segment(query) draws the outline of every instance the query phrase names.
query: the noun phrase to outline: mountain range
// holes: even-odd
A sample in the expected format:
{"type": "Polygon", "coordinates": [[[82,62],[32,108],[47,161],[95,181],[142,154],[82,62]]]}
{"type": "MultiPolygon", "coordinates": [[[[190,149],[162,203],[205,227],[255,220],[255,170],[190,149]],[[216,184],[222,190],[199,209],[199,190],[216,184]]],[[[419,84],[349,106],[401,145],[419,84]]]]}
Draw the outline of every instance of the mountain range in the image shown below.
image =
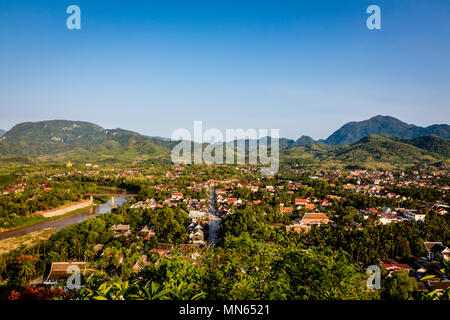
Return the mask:
{"type": "Polygon", "coordinates": [[[145,137],[135,132],[122,129],[105,129],[95,124],[80,121],[52,120],[53,121],[29,122],[18,124],[4,134],[0,139],[0,155],[21,156],[51,156],[51,157],[80,159],[99,158],[122,160],[127,160],[131,158],[136,158],[136,160],[145,159],[147,155],[167,154],[167,148],[162,140],[145,137]]]}
{"type": "MultiPolygon", "coordinates": [[[[365,167],[386,167],[405,166],[421,163],[437,165],[448,162],[450,157],[450,126],[445,124],[429,126],[425,128],[408,124],[389,116],[377,116],[364,121],[347,123],[325,140],[316,141],[308,136],[302,136],[296,140],[284,138],[279,138],[281,157],[282,161],[303,165],[342,166],[351,165],[365,167]]],[[[141,162],[145,161],[170,163],[170,153],[173,146],[178,143],[165,138],[144,136],[132,131],[121,129],[105,129],[95,124],[81,121],[53,120],[37,122],[27,122],[16,125],[0,137],[0,156],[4,159],[15,157],[31,157],[43,160],[58,160],[112,162],[141,162]]]]}
{"type": "Polygon", "coordinates": [[[437,124],[426,127],[421,127],[403,122],[393,117],[378,115],[367,120],[356,122],[350,122],[344,125],[327,138],[324,142],[329,145],[348,145],[356,142],[370,134],[381,134],[395,136],[405,138],[412,138],[427,135],[436,135],[443,138],[448,139],[450,138],[450,126],[446,124],[437,124]]]}
{"type": "Polygon", "coordinates": [[[2,129],[0,129],[0,137],[2,137],[6,131],[2,129]]]}
{"type": "Polygon", "coordinates": [[[383,135],[368,135],[352,145],[334,146],[322,144],[314,144],[293,146],[281,150],[281,159],[292,167],[296,165],[303,167],[317,167],[318,163],[322,168],[340,168],[344,167],[351,168],[382,169],[402,169],[419,165],[426,165],[436,167],[440,167],[444,164],[449,166],[450,148],[450,140],[441,138],[433,135],[416,138],[400,138],[383,135]]]}
{"type": "Polygon", "coordinates": [[[356,122],[348,122],[332,134],[326,139],[314,140],[313,138],[304,135],[296,140],[283,138],[280,139],[280,146],[295,146],[313,144],[340,145],[350,145],[371,134],[382,135],[387,135],[404,138],[413,138],[428,135],[434,135],[446,139],[450,139],[450,126],[446,124],[437,124],[424,127],[408,124],[390,116],[386,116],[378,115],[367,120],[356,122]]]}

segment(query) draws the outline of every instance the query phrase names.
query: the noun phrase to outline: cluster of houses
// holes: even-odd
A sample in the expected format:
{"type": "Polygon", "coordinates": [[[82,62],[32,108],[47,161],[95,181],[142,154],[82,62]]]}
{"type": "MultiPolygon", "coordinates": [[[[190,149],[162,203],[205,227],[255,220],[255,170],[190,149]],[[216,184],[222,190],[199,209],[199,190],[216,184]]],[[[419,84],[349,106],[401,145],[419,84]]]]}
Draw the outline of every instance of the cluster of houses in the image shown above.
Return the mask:
{"type": "MultiPolygon", "coordinates": [[[[285,227],[287,232],[294,231],[298,233],[309,232],[312,225],[320,225],[332,222],[325,214],[319,212],[318,206],[325,208],[331,205],[331,200],[341,198],[337,196],[331,195],[326,199],[308,198],[304,199],[296,198],[294,201],[294,206],[296,210],[304,210],[307,212],[300,218],[294,220],[292,224],[285,227]]],[[[216,191],[218,207],[218,215],[220,216],[232,213],[234,207],[239,207],[248,200],[230,197],[232,194],[232,188],[227,186],[223,189],[217,189],[216,191]]],[[[279,212],[288,214],[293,212],[294,208],[281,203],[280,205],[279,212]]],[[[245,187],[254,192],[258,191],[258,186],[244,183],[237,183],[236,187],[245,187]]],[[[269,192],[269,195],[273,195],[276,189],[281,189],[285,186],[275,186],[268,185],[264,189],[269,192]]],[[[296,189],[300,184],[291,182],[288,186],[289,189],[296,189]]],[[[257,205],[261,203],[261,200],[254,200],[252,204],[257,205]]]]}
{"type": "MultiPolygon", "coordinates": [[[[117,224],[119,225],[114,225],[110,228],[114,233],[113,238],[128,237],[132,234],[132,231],[130,225],[129,225],[117,224]]],[[[151,237],[155,235],[153,228],[149,228],[148,226],[144,226],[144,227],[137,231],[136,234],[137,236],[141,237],[145,240],[149,240],[151,237]]]]}
{"type": "MultiPolygon", "coordinates": [[[[391,192],[386,187],[392,185],[401,186],[414,185],[445,189],[449,187],[433,185],[436,177],[443,174],[449,176],[449,171],[445,170],[427,173],[414,172],[410,174],[400,173],[400,175],[387,171],[380,171],[354,170],[350,171],[332,170],[320,170],[309,176],[312,180],[320,178],[330,181],[329,186],[335,186],[331,180],[353,180],[343,185],[344,189],[367,194],[374,196],[400,199],[402,197],[391,192]]],[[[158,190],[171,190],[171,196],[165,199],[157,200],[152,198],[134,203],[131,208],[157,209],[166,206],[173,207],[181,204],[185,205],[191,221],[188,230],[190,243],[179,245],[180,250],[188,252],[206,244],[205,235],[205,227],[209,220],[209,205],[207,199],[198,199],[190,197],[185,197],[181,192],[174,192],[173,184],[160,184],[153,186],[158,190]]],[[[250,200],[241,199],[233,192],[235,188],[244,188],[252,192],[262,192],[267,196],[274,196],[277,190],[287,190],[287,194],[292,194],[303,186],[303,181],[289,181],[284,185],[268,185],[260,181],[241,182],[237,179],[210,180],[195,182],[185,188],[198,191],[215,186],[219,186],[215,189],[218,216],[232,214],[234,209],[243,205],[250,200]]],[[[380,265],[389,271],[393,272],[401,270],[406,271],[420,282],[428,286],[435,285],[436,278],[445,283],[437,285],[442,287],[447,285],[448,281],[438,267],[437,257],[441,257],[447,261],[450,256],[450,249],[440,242],[424,242],[427,252],[427,256],[407,263],[401,263],[394,261],[379,261],[380,265]],[[420,281],[427,276],[426,281],[420,281]],[[431,274],[436,277],[430,279],[431,274]]],[[[302,212],[302,216],[285,227],[286,232],[306,233],[310,231],[313,226],[332,224],[332,220],[320,211],[332,205],[333,200],[340,200],[339,196],[329,195],[325,198],[297,198],[291,203],[281,203],[278,209],[281,214],[289,214],[296,210],[302,212]]],[[[366,219],[377,219],[382,225],[407,220],[414,221],[419,223],[425,220],[425,213],[420,210],[384,207],[363,209],[358,212],[366,219]]],[[[128,237],[134,233],[145,240],[149,240],[155,233],[152,227],[145,226],[137,231],[133,231],[129,225],[119,225],[112,226],[113,238],[128,237]]],[[[156,248],[152,249],[149,253],[158,255],[162,257],[169,256],[174,249],[176,245],[159,243],[156,248]]],[[[46,279],[49,285],[58,279],[67,263],[55,263],[46,279]]],[[[104,178],[142,175],[141,171],[136,168],[128,170],[114,171],[110,174],[102,172],[104,178]]],[[[184,174],[181,166],[165,172],[158,177],[177,179],[184,174]]],[[[436,202],[429,205],[441,214],[448,214],[449,206],[445,203],[436,202]]],[[[136,273],[148,263],[147,255],[143,255],[137,260],[133,269],[136,273]]],[[[74,171],[65,173],[61,175],[81,174],[85,175],[100,174],[99,171],[74,171]]],[[[239,168],[242,174],[255,173],[256,168],[239,168]]],[[[261,204],[262,200],[252,200],[253,205],[261,204]]],[[[123,257],[118,257],[118,262],[123,261],[123,257]]],[[[300,174],[307,171],[295,170],[300,174]]],[[[152,179],[157,176],[146,176],[152,179]]]]}
{"type": "MultiPolygon", "coordinates": [[[[2,195],[9,195],[11,194],[24,192],[26,187],[27,187],[27,182],[23,181],[22,181],[15,185],[10,187],[2,191],[1,192],[2,195]]],[[[38,184],[38,187],[42,189],[41,190],[46,191],[50,191],[53,189],[46,184],[38,184]]]]}
{"type": "Polygon", "coordinates": [[[135,203],[132,205],[131,206],[132,209],[139,208],[150,209],[161,208],[163,207],[161,203],[160,205],[154,198],[150,198],[143,201],[139,201],[135,203]]]}
{"type": "Polygon", "coordinates": [[[189,211],[189,216],[191,219],[191,223],[188,228],[189,234],[189,238],[190,242],[197,245],[202,246],[206,244],[204,229],[209,220],[209,206],[206,199],[199,200],[191,198],[187,203],[187,208],[189,211]]]}
{"type": "Polygon", "coordinates": [[[26,182],[19,182],[18,184],[10,187],[6,189],[1,192],[2,195],[11,195],[9,194],[24,192],[27,184],[26,182]]]}
{"type": "Polygon", "coordinates": [[[417,222],[424,222],[426,217],[425,213],[417,209],[397,208],[393,210],[388,207],[384,207],[380,209],[372,208],[363,209],[359,210],[359,214],[363,216],[365,220],[366,219],[378,219],[379,223],[384,225],[398,222],[407,220],[417,222]]]}
{"type": "MultiPolygon", "coordinates": [[[[447,177],[450,174],[448,169],[444,169],[436,171],[429,171],[425,169],[420,171],[416,170],[409,173],[399,172],[394,173],[389,171],[349,170],[351,171],[345,171],[338,169],[334,170],[319,170],[309,177],[313,179],[321,178],[325,180],[351,180],[356,181],[356,184],[346,183],[343,188],[353,190],[357,192],[364,192],[375,195],[395,197],[401,197],[399,196],[385,191],[385,186],[406,186],[429,187],[444,190],[448,190],[450,186],[443,186],[436,183],[436,178],[442,175],[447,177]]],[[[300,174],[304,174],[308,172],[303,169],[295,169],[294,171],[300,174]]]]}
{"type": "Polygon", "coordinates": [[[176,206],[181,202],[185,204],[191,221],[191,223],[188,228],[190,243],[202,246],[206,244],[204,232],[204,226],[208,223],[209,207],[206,199],[198,199],[190,197],[185,199],[184,198],[182,193],[173,193],[171,197],[158,202],[153,198],[137,202],[130,207],[133,208],[145,208],[149,209],[162,208],[166,205],[169,206],[176,206]]]}
{"type": "MultiPolygon", "coordinates": [[[[183,194],[181,193],[173,193],[171,197],[163,200],[157,201],[153,198],[147,199],[145,201],[141,201],[134,203],[131,207],[132,209],[135,208],[153,209],[162,208],[166,205],[170,207],[173,207],[178,205],[183,199],[183,194]]],[[[185,199],[186,203],[187,199],[185,199]]]]}
{"type": "MultiPolygon", "coordinates": [[[[84,168],[91,168],[96,170],[75,170],[56,173],[51,175],[49,180],[56,178],[67,176],[73,176],[80,175],[84,176],[101,175],[102,179],[119,178],[123,178],[135,176],[142,176],[141,169],[137,168],[127,169],[121,169],[121,170],[113,168],[108,169],[104,168],[105,169],[99,169],[99,165],[96,164],[86,163],[84,168]]],[[[73,164],[69,161],[66,165],[67,168],[72,168],[73,164]]],[[[151,178],[150,176],[147,178],[151,178]]]]}
{"type": "Polygon", "coordinates": [[[204,245],[206,244],[204,232],[204,224],[202,223],[194,223],[194,222],[189,225],[188,229],[189,233],[189,239],[191,243],[203,246],[204,245]]]}
{"type": "Polygon", "coordinates": [[[440,257],[446,261],[450,261],[450,249],[441,242],[423,242],[426,252],[426,257],[419,257],[404,263],[400,263],[396,261],[392,260],[385,261],[379,260],[379,265],[381,266],[389,272],[388,277],[394,272],[402,271],[408,273],[409,276],[417,281],[418,288],[422,290],[424,289],[441,291],[450,287],[450,280],[446,276],[439,261],[437,261],[440,257]]]}
{"type": "Polygon", "coordinates": [[[131,206],[132,209],[136,208],[153,209],[162,208],[167,205],[167,206],[172,207],[176,206],[182,203],[186,204],[187,210],[207,210],[208,207],[206,199],[201,199],[199,200],[195,198],[191,197],[184,199],[183,193],[176,192],[171,195],[171,197],[161,200],[157,201],[153,198],[146,199],[145,201],[139,201],[135,203],[131,206]]]}
{"type": "MultiPolygon", "coordinates": [[[[71,261],[73,262],[53,262],[44,273],[43,277],[32,282],[32,285],[40,285],[53,286],[66,282],[69,277],[76,272],[78,272],[84,277],[92,274],[95,270],[87,268],[87,263],[85,262],[71,261]]],[[[113,259],[115,267],[124,262],[124,256],[123,252],[111,250],[110,248],[103,250],[103,245],[101,245],[96,251],[100,252],[101,250],[100,256],[113,259]]],[[[167,244],[159,243],[156,248],[150,250],[149,254],[154,254],[160,257],[166,257],[170,256],[172,251],[176,246],[173,244],[167,244]]],[[[200,255],[195,249],[199,247],[198,244],[180,244],[178,247],[181,253],[188,254],[189,259],[195,259],[200,255]]],[[[132,269],[133,273],[137,273],[149,264],[148,254],[142,254],[136,259],[132,269]]],[[[83,286],[80,282],[81,287],[74,289],[79,289],[83,286]]]]}
{"type": "Polygon", "coordinates": [[[240,199],[236,198],[230,198],[232,197],[228,198],[222,199],[217,199],[218,207],[217,213],[219,217],[229,214],[233,214],[233,207],[238,208],[242,206],[244,202],[240,199]]]}

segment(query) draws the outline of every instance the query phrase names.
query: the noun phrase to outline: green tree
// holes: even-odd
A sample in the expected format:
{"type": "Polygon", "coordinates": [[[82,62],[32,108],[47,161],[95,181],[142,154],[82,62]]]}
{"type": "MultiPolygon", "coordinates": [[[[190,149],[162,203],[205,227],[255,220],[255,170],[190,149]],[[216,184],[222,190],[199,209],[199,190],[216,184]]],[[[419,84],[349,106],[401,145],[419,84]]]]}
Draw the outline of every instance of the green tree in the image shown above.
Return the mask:
{"type": "Polygon", "coordinates": [[[409,277],[406,272],[395,272],[387,275],[382,281],[382,287],[381,298],[389,300],[407,300],[412,299],[412,293],[417,290],[417,284],[415,280],[409,277]]]}

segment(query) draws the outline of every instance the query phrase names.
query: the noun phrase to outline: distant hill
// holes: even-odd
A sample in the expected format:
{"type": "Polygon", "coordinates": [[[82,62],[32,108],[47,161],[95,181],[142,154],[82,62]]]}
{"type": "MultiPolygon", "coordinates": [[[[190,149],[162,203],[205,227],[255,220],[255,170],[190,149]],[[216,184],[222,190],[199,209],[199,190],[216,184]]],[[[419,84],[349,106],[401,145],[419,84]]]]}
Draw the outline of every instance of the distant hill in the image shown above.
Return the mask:
{"type": "Polygon", "coordinates": [[[300,145],[315,144],[319,143],[319,142],[308,136],[302,135],[300,138],[295,141],[292,145],[300,145]]]}
{"type": "MultiPolygon", "coordinates": [[[[155,137],[147,137],[135,132],[122,129],[105,129],[93,123],[79,121],[53,120],[54,121],[30,122],[18,124],[0,138],[0,156],[4,159],[35,159],[35,161],[52,161],[56,160],[78,162],[87,161],[119,163],[129,164],[130,163],[154,162],[169,164],[172,147],[179,142],[155,137]]],[[[281,138],[279,140],[281,163],[315,167],[320,166],[326,168],[330,167],[399,168],[411,167],[420,163],[438,167],[443,163],[449,164],[450,152],[450,140],[433,135],[413,137],[401,137],[369,134],[349,145],[326,145],[323,140],[316,141],[310,137],[303,136],[296,140],[281,138]]],[[[244,144],[251,154],[257,152],[259,144],[260,150],[271,149],[270,143],[272,138],[268,137],[267,143],[264,138],[250,144],[248,140],[244,144]]],[[[403,128],[417,133],[420,127],[405,124],[393,118],[388,119],[388,123],[402,123],[403,128]]],[[[445,124],[427,127],[445,134],[445,124]]],[[[383,122],[386,117],[374,117],[383,122]]],[[[359,135],[369,131],[360,130],[359,135]]],[[[226,142],[230,147],[235,142],[226,142]]]]}
{"type": "Polygon", "coordinates": [[[144,136],[151,139],[156,139],[164,141],[171,141],[171,138],[162,137],[158,136],[144,136]]]}
{"type": "Polygon", "coordinates": [[[5,132],[6,134],[6,131],[2,129],[0,129],[0,136],[1,138],[4,134],[5,132]]]}
{"type": "Polygon", "coordinates": [[[80,121],[52,120],[53,121],[30,122],[22,123],[17,125],[3,135],[0,139],[0,155],[29,156],[55,156],[73,159],[81,158],[86,159],[92,159],[115,158],[123,160],[139,159],[168,153],[167,147],[163,141],[145,137],[135,132],[121,129],[105,129],[95,124],[80,121]]]}
{"type": "Polygon", "coordinates": [[[412,145],[419,148],[438,154],[448,157],[450,157],[450,140],[441,138],[435,135],[428,135],[412,138],[406,138],[390,137],[392,140],[401,142],[412,145]]]}
{"type": "Polygon", "coordinates": [[[325,140],[325,143],[329,145],[350,145],[371,134],[395,136],[405,138],[412,138],[420,136],[429,135],[433,134],[442,138],[449,139],[450,137],[450,126],[446,124],[432,125],[425,128],[403,122],[393,117],[379,115],[369,119],[358,122],[349,122],[336,131],[325,140]]]}
{"type": "Polygon", "coordinates": [[[297,164],[306,166],[341,167],[381,168],[386,169],[410,167],[417,164],[439,165],[444,162],[448,163],[449,159],[448,149],[450,143],[448,140],[433,136],[428,136],[416,138],[400,138],[381,135],[369,135],[350,145],[338,146],[322,145],[318,144],[310,145],[293,146],[282,151],[282,157],[285,163],[297,164]]]}
{"type": "Polygon", "coordinates": [[[269,136],[265,136],[257,140],[253,139],[239,139],[233,140],[226,142],[226,145],[231,146],[237,143],[244,141],[245,143],[246,148],[248,148],[250,142],[253,144],[257,145],[266,146],[271,144],[272,143],[272,139],[274,139],[274,144],[278,139],[278,141],[280,148],[287,147],[291,146],[295,141],[291,139],[285,138],[280,138],[276,139],[269,136]]]}
{"type": "MultiPolygon", "coordinates": [[[[438,161],[439,159],[444,158],[425,149],[419,148],[411,144],[398,141],[396,141],[390,137],[377,135],[370,135],[363,138],[359,141],[349,146],[342,146],[335,152],[336,158],[341,160],[356,161],[377,161],[402,164],[413,163],[419,161],[423,161],[428,159],[432,161],[434,160],[438,161]]],[[[412,140],[404,140],[410,142],[412,140]]]]}

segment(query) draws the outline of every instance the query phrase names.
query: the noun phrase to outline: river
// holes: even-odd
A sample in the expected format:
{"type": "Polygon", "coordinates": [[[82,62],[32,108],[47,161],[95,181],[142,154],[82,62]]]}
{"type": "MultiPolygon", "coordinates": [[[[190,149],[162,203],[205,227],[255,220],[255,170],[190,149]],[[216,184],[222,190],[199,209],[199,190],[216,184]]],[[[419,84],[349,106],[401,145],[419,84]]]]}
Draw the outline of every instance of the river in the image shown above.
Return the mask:
{"type": "MultiPolygon", "coordinates": [[[[2,240],[14,237],[25,235],[31,232],[38,231],[43,229],[50,228],[60,229],[67,226],[79,223],[91,217],[99,216],[100,215],[111,211],[111,199],[105,203],[97,206],[93,208],[89,208],[72,214],[68,214],[59,218],[52,220],[45,221],[29,226],[11,230],[0,233],[0,240],[2,240]]],[[[130,198],[128,197],[114,197],[114,208],[119,207],[130,198]]]]}

